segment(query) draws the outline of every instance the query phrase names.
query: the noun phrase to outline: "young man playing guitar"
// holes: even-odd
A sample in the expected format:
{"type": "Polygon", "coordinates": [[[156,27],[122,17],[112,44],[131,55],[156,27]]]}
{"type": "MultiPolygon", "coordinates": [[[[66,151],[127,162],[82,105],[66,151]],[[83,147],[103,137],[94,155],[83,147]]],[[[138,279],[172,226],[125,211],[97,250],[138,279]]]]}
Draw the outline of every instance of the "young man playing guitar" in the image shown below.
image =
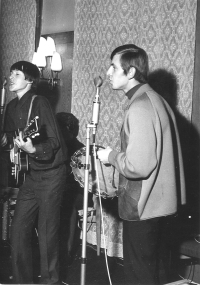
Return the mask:
{"type": "Polygon", "coordinates": [[[26,61],[19,61],[11,66],[10,71],[10,79],[9,90],[18,95],[7,105],[5,117],[5,131],[8,142],[14,139],[14,144],[17,149],[26,153],[28,157],[28,171],[22,185],[20,186],[12,224],[11,236],[12,263],[14,283],[25,284],[33,283],[31,241],[32,231],[38,213],[38,234],[40,254],[40,271],[41,278],[40,283],[47,284],[57,284],[61,283],[59,276],[59,239],[58,234],[59,230],[60,210],[60,205],[63,191],[65,187],[66,172],[65,163],[67,156],[67,150],[62,137],[59,132],[53,112],[48,101],[45,97],[39,95],[35,96],[34,90],[37,85],[40,73],[37,67],[31,63],[26,61]],[[37,118],[38,135],[33,140],[32,136],[27,135],[25,140],[24,133],[28,126],[37,118]]]}

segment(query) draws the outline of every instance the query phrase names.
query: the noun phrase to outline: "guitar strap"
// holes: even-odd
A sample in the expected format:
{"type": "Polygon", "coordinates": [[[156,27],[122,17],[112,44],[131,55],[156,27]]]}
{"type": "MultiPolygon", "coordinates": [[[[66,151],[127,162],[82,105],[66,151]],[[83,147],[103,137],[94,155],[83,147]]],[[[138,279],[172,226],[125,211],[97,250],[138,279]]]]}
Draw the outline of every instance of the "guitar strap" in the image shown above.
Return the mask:
{"type": "Polygon", "coordinates": [[[31,101],[28,114],[26,126],[28,126],[31,113],[32,109],[33,102],[35,98],[36,96],[37,98],[37,95],[33,95],[31,101]]]}

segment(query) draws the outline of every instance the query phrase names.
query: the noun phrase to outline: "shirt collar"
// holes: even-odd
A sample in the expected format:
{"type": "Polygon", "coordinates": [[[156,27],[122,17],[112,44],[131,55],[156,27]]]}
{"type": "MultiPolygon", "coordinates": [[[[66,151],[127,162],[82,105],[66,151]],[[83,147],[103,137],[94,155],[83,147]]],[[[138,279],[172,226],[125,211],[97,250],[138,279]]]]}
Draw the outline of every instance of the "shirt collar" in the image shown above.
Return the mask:
{"type": "Polygon", "coordinates": [[[34,94],[33,90],[31,90],[27,91],[19,100],[18,98],[18,106],[22,106],[31,96],[32,98],[33,92],[34,94]]]}
{"type": "Polygon", "coordinates": [[[141,86],[145,84],[143,83],[139,83],[141,84],[138,84],[131,89],[126,93],[126,96],[128,97],[129,101],[132,97],[141,86]]]}

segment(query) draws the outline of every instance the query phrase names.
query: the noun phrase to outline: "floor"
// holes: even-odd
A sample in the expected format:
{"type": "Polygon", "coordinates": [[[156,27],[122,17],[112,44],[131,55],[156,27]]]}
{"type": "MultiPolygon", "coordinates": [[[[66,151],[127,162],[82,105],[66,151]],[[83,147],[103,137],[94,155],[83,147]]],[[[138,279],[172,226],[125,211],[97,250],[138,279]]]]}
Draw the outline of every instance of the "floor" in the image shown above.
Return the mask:
{"type": "MultiPolygon", "coordinates": [[[[87,261],[85,269],[81,262],[82,258],[82,245],[80,244],[77,248],[73,260],[72,264],[68,264],[67,259],[62,262],[60,267],[61,271],[62,283],[67,284],[73,285],[80,284],[83,282],[88,285],[107,285],[111,284],[116,285],[122,284],[124,285],[128,284],[125,280],[123,269],[123,262],[121,259],[112,257],[107,257],[108,266],[108,270],[107,272],[105,253],[103,249],[102,249],[99,257],[97,254],[96,247],[89,244],[87,244],[86,249],[86,255],[87,261]],[[81,279],[81,272],[85,273],[85,280],[81,279]],[[110,282],[109,279],[109,274],[110,276],[110,282]]],[[[12,274],[10,260],[10,250],[8,241],[1,244],[0,251],[1,260],[0,263],[0,284],[12,284],[12,274]]],[[[38,283],[39,270],[36,264],[35,269],[35,283],[38,283]]],[[[35,250],[35,256],[38,254],[35,250]]]]}
{"type": "MultiPolygon", "coordinates": [[[[120,284],[125,284],[125,277],[123,271],[123,265],[122,260],[116,258],[112,258],[108,257],[108,263],[110,274],[111,282],[110,284],[106,267],[105,256],[103,249],[100,254],[100,256],[97,256],[96,247],[87,244],[86,249],[86,253],[87,263],[85,269],[85,282],[87,285],[120,284]]],[[[63,260],[60,267],[61,271],[61,275],[63,284],[71,284],[69,285],[81,284],[82,280],[81,279],[81,270],[84,270],[81,263],[82,249],[81,243],[77,248],[73,258],[72,264],[68,264],[67,259],[63,260]]],[[[2,242],[0,248],[0,254],[1,258],[0,263],[0,284],[12,284],[12,274],[11,267],[9,242],[2,242]]],[[[38,283],[39,270],[37,266],[37,262],[35,262],[35,269],[34,273],[35,279],[35,283],[38,283]]],[[[37,255],[37,249],[35,252],[35,258],[37,255]]]]}
{"type": "MultiPolygon", "coordinates": [[[[123,260],[118,258],[112,257],[107,257],[108,269],[106,263],[106,259],[104,250],[102,248],[99,256],[97,256],[96,246],[89,244],[86,245],[86,256],[87,262],[85,266],[82,263],[82,246],[81,241],[79,238],[76,242],[76,248],[74,249],[74,253],[73,258],[69,260],[66,255],[64,250],[61,247],[60,262],[60,273],[63,285],[69,284],[70,285],[84,284],[89,285],[127,285],[129,284],[126,280],[123,269],[123,260]],[[81,276],[81,272],[83,273],[81,276]]],[[[12,277],[11,264],[10,251],[9,240],[5,241],[0,241],[0,284],[12,284],[12,277]]],[[[37,242],[33,240],[34,254],[33,263],[34,261],[34,284],[39,284],[39,254],[37,242]]],[[[160,265],[159,275],[160,279],[160,284],[165,284],[176,281],[181,280],[181,277],[177,274],[173,272],[173,277],[171,276],[170,280],[167,280],[165,272],[161,263],[160,265]]]]}
{"type": "Polygon", "coordinates": [[[85,268],[81,261],[82,259],[82,245],[79,246],[72,265],[68,267],[66,279],[66,283],[71,285],[80,284],[84,281],[84,279],[81,279],[81,272],[85,273],[85,282],[88,285],[99,284],[119,284],[125,284],[125,278],[123,270],[123,264],[122,260],[115,258],[107,257],[108,267],[108,271],[106,266],[106,259],[104,250],[101,251],[100,256],[97,256],[96,248],[91,245],[87,244],[86,248],[86,252],[87,262],[85,268]],[[110,273],[110,278],[112,283],[109,282],[108,272],[110,273]]]}
{"type": "MultiPolygon", "coordinates": [[[[107,257],[108,269],[106,265],[106,259],[104,250],[102,248],[99,257],[97,254],[96,246],[92,246],[91,244],[86,244],[86,257],[87,261],[85,271],[85,285],[128,285],[123,269],[123,260],[115,257],[107,257]]],[[[68,259],[66,251],[66,244],[67,236],[66,232],[69,232],[68,221],[66,218],[61,221],[62,227],[68,230],[62,232],[62,240],[60,248],[60,274],[63,285],[69,284],[70,285],[84,284],[83,275],[81,278],[81,272],[84,272],[82,261],[82,246],[80,238],[80,232],[77,231],[74,240],[74,250],[73,259],[68,259]]],[[[7,237],[7,240],[2,240],[2,236],[0,236],[0,284],[12,284],[12,276],[10,252],[9,237],[7,237]]],[[[166,277],[166,273],[164,269],[165,265],[161,259],[159,274],[160,284],[166,284],[171,282],[180,280],[182,277],[178,274],[174,262],[173,269],[169,278],[166,277]]],[[[34,284],[39,284],[39,253],[36,233],[34,230],[33,239],[33,250],[34,284]]],[[[190,273],[192,268],[189,263],[189,267],[190,273]]],[[[64,215],[65,218],[68,215],[64,215]]]]}
{"type": "MultiPolygon", "coordinates": [[[[127,284],[123,269],[123,260],[118,258],[112,257],[107,257],[107,261],[108,269],[106,263],[106,259],[104,250],[102,248],[99,256],[97,256],[96,246],[92,246],[91,244],[86,244],[86,254],[87,262],[85,268],[81,261],[82,259],[82,247],[81,240],[79,240],[75,249],[73,258],[69,261],[68,259],[62,250],[61,251],[60,272],[62,280],[63,285],[67,284],[71,285],[84,284],[83,282],[88,285],[127,285],[127,284]],[[83,273],[81,278],[81,272],[83,273]]],[[[12,284],[12,274],[11,267],[10,250],[9,241],[1,241],[0,246],[0,284],[12,284]]],[[[35,284],[39,283],[39,278],[38,280],[39,272],[39,255],[37,245],[34,241],[33,245],[34,247],[34,275],[35,279],[34,282],[35,284]]],[[[164,284],[168,283],[164,272],[161,267],[160,274],[160,283],[164,284]]],[[[178,275],[175,281],[179,279],[178,275]]]]}
{"type": "MultiPolygon", "coordinates": [[[[78,229],[74,237],[74,251],[71,259],[68,258],[66,248],[67,235],[63,232],[60,244],[60,274],[63,285],[69,284],[70,285],[84,284],[89,285],[126,285],[130,284],[126,280],[123,268],[123,259],[112,257],[107,257],[107,264],[104,249],[102,249],[98,257],[96,247],[90,244],[86,244],[86,263],[85,268],[82,262],[82,246],[80,236],[80,229],[78,229]]],[[[0,240],[0,284],[12,284],[12,276],[10,252],[9,236],[7,236],[7,240],[0,240]]],[[[173,271],[171,271],[168,278],[164,269],[165,267],[161,259],[159,273],[160,284],[166,284],[171,282],[180,280],[181,276],[177,272],[176,263],[173,263],[173,271]]],[[[36,231],[33,231],[33,240],[32,244],[33,248],[34,285],[39,283],[39,252],[36,231]]],[[[191,264],[188,264],[189,273],[186,274],[191,276],[192,268],[191,264]]],[[[67,228],[67,221],[64,220],[65,227],[67,228]]],[[[190,260],[186,260],[185,262],[190,262],[190,260]]]]}

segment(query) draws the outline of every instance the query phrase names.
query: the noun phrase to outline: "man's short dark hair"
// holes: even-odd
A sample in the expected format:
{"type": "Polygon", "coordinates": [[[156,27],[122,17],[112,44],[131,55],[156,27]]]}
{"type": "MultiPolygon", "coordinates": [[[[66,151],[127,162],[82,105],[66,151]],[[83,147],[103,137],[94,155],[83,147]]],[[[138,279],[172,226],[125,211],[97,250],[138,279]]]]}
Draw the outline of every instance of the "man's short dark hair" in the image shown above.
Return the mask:
{"type": "Polygon", "coordinates": [[[18,70],[24,73],[25,77],[25,79],[31,81],[29,82],[33,82],[32,84],[32,88],[36,88],[38,84],[40,75],[40,72],[37,66],[27,61],[18,61],[11,66],[10,71],[10,72],[14,70],[18,70]]]}
{"type": "Polygon", "coordinates": [[[113,52],[112,52],[110,57],[112,61],[113,57],[117,54],[121,54],[120,60],[121,66],[124,71],[125,74],[127,75],[131,67],[135,67],[136,71],[134,78],[141,83],[146,83],[147,81],[148,74],[149,70],[148,61],[148,56],[146,52],[141,48],[133,44],[128,44],[117,47],[113,52]]]}

